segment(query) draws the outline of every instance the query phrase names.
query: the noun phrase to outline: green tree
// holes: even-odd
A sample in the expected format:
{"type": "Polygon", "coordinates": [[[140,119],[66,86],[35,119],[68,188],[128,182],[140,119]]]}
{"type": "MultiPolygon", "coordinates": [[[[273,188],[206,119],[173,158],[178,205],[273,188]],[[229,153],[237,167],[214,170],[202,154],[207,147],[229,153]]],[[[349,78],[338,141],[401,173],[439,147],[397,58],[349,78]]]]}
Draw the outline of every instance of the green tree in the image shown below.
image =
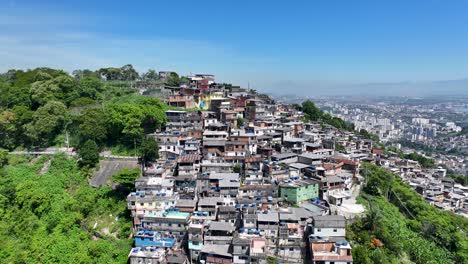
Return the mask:
{"type": "Polygon", "coordinates": [[[147,72],[142,75],[143,80],[158,80],[159,78],[159,76],[157,72],[153,69],[149,69],[147,72]]]}
{"type": "Polygon", "coordinates": [[[139,74],[138,73],[133,67],[131,64],[128,64],[121,67],[121,69],[123,80],[132,81],[133,81],[139,78],[139,74]]]}
{"type": "Polygon", "coordinates": [[[279,261],[275,258],[270,256],[268,257],[267,258],[267,264],[277,264],[278,262],[279,261]]]}
{"type": "Polygon", "coordinates": [[[82,144],[84,145],[79,146],[78,155],[79,153],[79,162],[80,166],[85,167],[94,167],[99,161],[99,149],[95,141],[91,140],[87,140],[87,141],[82,144]]]}
{"type": "Polygon", "coordinates": [[[346,149],[343,145],[338,143],[338,144],[335,145],[335,150],[341,152],[345,152],[346,150],[346,149]]]}
{"type": "Polygon", "coordinates": [[[90,108],[84,112],[84,114],[77,118],[79,123],[77,131],[81,142],[84,142],[90,139],[94,141],[98,144],[102,144],[106,140],[107,136],[107,126],[104,112],[100,109],[94,108],[90,108]]]}
{"type": "Polygon", "coordinates": [[[240,163],[235,163],[232,168],[233,168],[234,173],[240,173],[242,169],[242,167],[240,163]]]}
{"type": "Polygon", "coordinates": [[[123,79],[123,75],[121,69],[119,68],[114,68],[110,67],[112,68],[102,68],[97,71],[100,76],[108,81],[118,80],[122,80],[123,79]]]}
{"type": "Polygon", "coordinates": [[[2,138],[1,142],[0,143],[0,147],[9,148],[7,149],[12,149],[15,147],[16,139],[15,141],[16,128],[14,124],[16,117],[14,113],[9,111],[2,111],[4,112],[0,112],[0,138],[2,138]]]}
{"type": "Polygon", "coordinates": [[[141,152],[142,158],[145,164],[147,164],[151,162],[153,162],[159,158],[159,149],[158,145],[156,141],[153,137],[148,137],[143,140],[141,148],[141,152]]]}
{"type": "Polygon", "coordinates": [[[405,158],[408,159],[416,161],[424,168],[434,168],[435,166],[435,162],[433,159],[429,158],[427,158],[415,152],[405,155],[405,158]]]}
{"type": "Polygon", "coordinates": [[[47,102],[52,101],[56,101],[60,100],[56,97],[61,93],[59,86],[52,81],[48,80],[44,81],[38,81],[32,84],[30,90],[32,102],[37,105],[45,105],[47,102]]]}
{"type": "Polygon", "coordinates": [[[4,149],[1,149],[0,147],[0,168],[7,164],[8,159],[7,158],[8,154],[8,150],[4,149]]]}
{"type": "Polygon", "coordinates": [[[295,110],[299,111],[303,111],[302,106],[296,103],[295,103],[291,105],[295,110]]]}
{"type": "Polygon", "coordinates": [[[359,132],[359,134],[365,138],[365,139],[369,139],[375,142],[379,142],[379,139],[377,135],[370,133],[366,130],[365,129],[361,129],[359,132]]]}
{"type": "Polygon", "coordinates": [[[101,94],[103,91],[103,85],[102,81],[97,78],[89,77],[85,77],[80,79],[79,84],[79,97],[85,97],[90,98],[94,100],[100,100],[102,96],[101,94]]]}
{"type": "Polygon", "coordinates": [[[307,100],[302,103],[302,111],[304,112],[306,119],[310,120],[315,121],[319,120],[322,116],[322,112],[318,109],[312,101],[308,100],[307,100]]]}
{"type": "Polygon", "coordinates": [[[237,119],[237,126],[240,127],[244,126],[245,124],[245,120],[243,118],[239,117],[237,119]]]}
{"type": "Polygon", "coordinates": [[[171,72],[169,76],[166,81],[166,85],[170,86],[177,87],[180,85],[180,79],[178,74],[174,72],[171,72]]]}
{"type": "Polygon", "coordinates": [[[110,132],[111,139],[115,141],[120,140],[130,146],[134,147],[136,143],[141,141],[145,133],[152,133],[164,123],[165,123],[165,112],[166,106],[157,99],[143,96],[132,96],[128,97],[124,97],[114,101],[107,103],[105,107],[106,111],[106,118],[111,134],[110,132]]]}
{"type": "Polygon", "coordinates": [[[186,76],[181,76],[180,79],[180,83],[188,83],[189,82],[189,78],[186,76]]]}
{"type": "Polygon", "coordinates": [[[140,175],[140,171],[137,169],[132,169],[124,168],[118,173],[112,176],[113,180],[124,188],[128,190],[129,190],[133,189],[135,181],[140,175]]]}
{"type": "Polygon", "coordinates": [[[43,146],[52,142],[52,141],[58,134],[62,132],[65,124],[69,117],[68,112],[66,107],[63,103],[55,101],[49,101],[46,105],[39,107],[34,113],[32,117],[32,121],[25,125],[26,131],[24,131],[33,144],[38,144],[39,146],[43,146]]]}
{"type": "Polygon", "coordinates": [[[100,77],[100,76],[97,72],[89,70],[90,69],[85,69],[81,70],[74,70],[72,73],[72,74],[75,78],[79,80],[83,78],[95,78],[99,79],[100,77]]]}

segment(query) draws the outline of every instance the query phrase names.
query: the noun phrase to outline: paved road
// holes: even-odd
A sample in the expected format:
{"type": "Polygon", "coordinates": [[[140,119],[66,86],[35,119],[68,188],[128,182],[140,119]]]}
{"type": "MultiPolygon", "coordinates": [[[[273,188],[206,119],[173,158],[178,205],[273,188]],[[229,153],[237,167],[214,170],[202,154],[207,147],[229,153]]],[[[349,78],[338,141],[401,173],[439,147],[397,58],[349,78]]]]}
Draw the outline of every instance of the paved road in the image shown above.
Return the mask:
{"type": "Polygon", "coordinates": [[[125,168],[133,169],[135,168],[139,168],[139,164],[138,164],[137,160],[110,159],[112,160],[101,160],[99,164],[99,168],[93,172],[94,176],[89,179],[89,184],[94,187],[97,187],[107,185],[109,180],[111,176],[119,172],[125,168]]]}

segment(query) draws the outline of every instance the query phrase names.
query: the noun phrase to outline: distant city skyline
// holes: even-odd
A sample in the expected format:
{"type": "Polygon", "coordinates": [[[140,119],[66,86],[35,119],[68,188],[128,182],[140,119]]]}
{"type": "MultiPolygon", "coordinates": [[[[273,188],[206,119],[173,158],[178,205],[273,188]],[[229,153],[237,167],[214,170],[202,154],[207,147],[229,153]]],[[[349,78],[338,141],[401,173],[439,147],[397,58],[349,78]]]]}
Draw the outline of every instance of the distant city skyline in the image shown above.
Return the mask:
{"type": "Polygon", "coordinates": [[[84,68],[119,67],[130,62],[140,73],[150,68],[158,70],[173,70],[183,74],[203,72],[215,74],[219,80],[247,87],[248,82],[253,89],[278,94],[330,95],[355,94],[423,96],[450,94],[468,95],[468,37],[466,33],[468,1],[392,1],[387,3],[371,1],[336,2],[332,1],[302,1],[292,4],[270,1],[237,1],[233,2],[211,1],[196,2],[192,1],[120,3],[105,0],[97,2],[84,0],[71,4],[58,1],[6,1],[0,8],[0,72],[15,68],[27,69],[42,66],[71,70],[84,68]]]}

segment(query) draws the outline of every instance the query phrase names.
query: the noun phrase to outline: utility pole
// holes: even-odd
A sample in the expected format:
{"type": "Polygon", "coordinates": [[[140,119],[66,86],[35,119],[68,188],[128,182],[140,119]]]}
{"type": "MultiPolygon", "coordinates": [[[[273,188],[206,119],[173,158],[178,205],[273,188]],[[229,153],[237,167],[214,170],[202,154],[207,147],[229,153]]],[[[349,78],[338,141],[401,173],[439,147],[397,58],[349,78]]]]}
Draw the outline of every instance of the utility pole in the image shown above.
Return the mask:
{"type": "Polygon", "coordinates": [[[136,145],[136,138],[134,138],[134,156],[136,157],[137,156],[136,145]]]}
{"type": "Polygon", "coordinates": [[[66,138],[67,152],[68,152],[70,148],[69,143],[69,135],[67,129],[66,131],[66,138]]]}

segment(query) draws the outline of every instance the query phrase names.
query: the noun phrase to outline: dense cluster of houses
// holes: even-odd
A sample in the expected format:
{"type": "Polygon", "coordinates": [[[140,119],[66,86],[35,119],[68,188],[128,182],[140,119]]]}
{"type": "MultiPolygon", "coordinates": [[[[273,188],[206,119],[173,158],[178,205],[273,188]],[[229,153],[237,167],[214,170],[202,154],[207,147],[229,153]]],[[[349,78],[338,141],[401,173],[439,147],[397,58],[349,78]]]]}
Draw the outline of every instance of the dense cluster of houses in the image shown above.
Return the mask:
{"type": "Polygon", "coordinates": [[[381,160],[371,141],[363,139],[351,132],[342,131],[330,126],[303,122],[303,115],[291,106],[276,102],[267,96],[234,86],[214,83],[214,75],[190,75],[187,82],[177,87],[169,87],[165,100],[168,104],[187,109],[183,110],[170,110],[166,112],[167,123],[164,129],[149,135],[158,141],[160,159],[143,168],[142,176],[135,183],[135,192],[128,194],[128,207],[133,217],[135,245],[129,254],[130,263],[266,263],[272,261],[279,263],[352,263],[351,246],[346,239],[346,222],[363,211],[339,210],[340,207],[352,208],[354,184],[362,178],[358,173],[361,162],[381,160]],[[335,150],[338,143],[346,149],[340,153],[335,150]]]}
{"type": "Polygon", "coordinates": [[[388,159],[384,162],[383,166],[397,174],[417,192],[422,195],[426,202],[437,207],[442,210],[450,211],[468,217],[468,186],[464,186],[456,183],[453,179],[446,177],[446,169],[442,168],[423,170],[417,162],[409,160],[388,159]]]}

